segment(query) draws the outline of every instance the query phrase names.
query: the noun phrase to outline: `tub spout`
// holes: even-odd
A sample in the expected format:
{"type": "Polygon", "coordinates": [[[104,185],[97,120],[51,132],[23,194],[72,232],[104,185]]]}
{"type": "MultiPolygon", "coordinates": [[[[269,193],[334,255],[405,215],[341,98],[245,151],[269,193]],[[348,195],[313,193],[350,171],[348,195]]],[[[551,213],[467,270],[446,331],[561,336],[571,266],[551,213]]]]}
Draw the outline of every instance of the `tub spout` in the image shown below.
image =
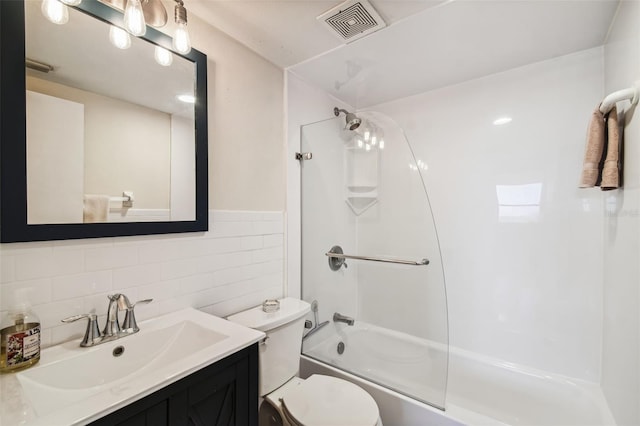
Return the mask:
{"type": "Polygon", "coordinates": [[[333,316],[333,321],[336,322],[341,322],[345,323],[350,326],[353,326],[355,322],[355,319],[351,317],[346,316],[336,312],[333,316]]]}

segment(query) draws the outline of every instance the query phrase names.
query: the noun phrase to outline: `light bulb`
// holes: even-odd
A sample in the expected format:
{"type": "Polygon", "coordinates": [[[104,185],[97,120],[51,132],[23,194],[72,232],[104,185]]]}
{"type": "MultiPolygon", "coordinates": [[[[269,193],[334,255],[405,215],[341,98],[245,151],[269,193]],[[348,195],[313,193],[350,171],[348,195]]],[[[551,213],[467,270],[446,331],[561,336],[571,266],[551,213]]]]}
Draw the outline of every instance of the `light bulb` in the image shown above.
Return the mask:
{"type": "Polygon", "coordinates": [[[368,144],[365,145],[365,150],[368,151],[372,150],[371,149],[371,146],[368,144]]]}
{"type": "Polygon", "coordinates": [[[72,6],[76,6],[80,4],[82,0],[59,0],[66,4],[72,6]]]}
{"type": "Polygon", "coordinates": [[[381,150],[385,148],[384,147],[385,143],[384,140],[381,139],[379,142],[379,147],[381,150]]]}
{"type": "Polygon", "coordinates": [[[171,52],[164,48],[160,46],[155,46],[154,57],[157,63],[163,66],[170,66],[173,61],[173,56],[171,52]]]}
{"type": "Polygon", "coordinates": [[[368,130],[367,129],[364,133],[364,139],[365,141],[369,141],[370,137],[370,131],[368,130]]]}
{"type": "Polygon", "coordinates": [[[109,37],[111,43],[116,47],[120,49],[128,49],[131,45],[131,39],[128,33],[123,29],[112,25],[110,26],[109,37]]]}
{"type": "Polygon", "coordinates": [[[69,19],[68,10],[64,4],[57,0],[43,0],[41,7],[41,11],[46,18],[53,23],[61,25],[67,23],[69,19]]]}
{"type": "Polygon", "coordinates": [[[377,136],[375,135],[373,135],[371,139],[371,143],[374,147],[376,145],[377,141],[377,136]]]}
{"type": "Polygon", "coordinates": [[[361,148],[363,147],[363,141],[359,139],[358,138],[357,143],[358,147],[361,148]]]}
{"type": "Polygon", "coordinates": [[[173,41],[173,49],[180,53],[185,54],[190,53],[191,47],[190,38],[185,23],[178,23],[174,36],[173,41]]]}
{"type": "Polygon", "coordinates": [[[143,36],[146,31],[146,25],[142,8],[140,0],[127,0],[127,2],[124,14],[124,23],[125,27],[132,35],[137,36],[143,36]]]}

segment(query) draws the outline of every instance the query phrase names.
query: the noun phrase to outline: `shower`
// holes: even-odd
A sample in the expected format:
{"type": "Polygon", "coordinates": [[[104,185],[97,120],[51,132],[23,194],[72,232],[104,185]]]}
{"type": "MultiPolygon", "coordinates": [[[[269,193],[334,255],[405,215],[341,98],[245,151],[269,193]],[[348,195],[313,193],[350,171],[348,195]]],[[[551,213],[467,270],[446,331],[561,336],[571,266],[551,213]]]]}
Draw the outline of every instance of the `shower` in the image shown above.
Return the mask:
{"type": "Polygon", "coordinates": [[[442,409],[445,405],[448,365],[448,320],[444,274],[435,224],[424,183],[404,129],[390,117],[376,111],[359,111],[358,115],[335,107],[335,117],[301,126],[300,152],[313,153],[313,161],[304,161],[300,167],[301,219],[301,295],[308,302],[317,300],[320,306],[315,323],[330,322],[312,335],[310,330],[303,341],[303,357],[346,372],[429,405],[442,409]]]}
{"type": "Polygon", "coordinates": [[[334,109],[334,114],[336,117],[339,116],[340,112],[341,112],[345,113],[346,127],[350,130],[355,130],[359,127],[361,123],[361,119],[357,117],[354,113],[351,113],[343,109],[340,109],[336,107],[334,109]]]}

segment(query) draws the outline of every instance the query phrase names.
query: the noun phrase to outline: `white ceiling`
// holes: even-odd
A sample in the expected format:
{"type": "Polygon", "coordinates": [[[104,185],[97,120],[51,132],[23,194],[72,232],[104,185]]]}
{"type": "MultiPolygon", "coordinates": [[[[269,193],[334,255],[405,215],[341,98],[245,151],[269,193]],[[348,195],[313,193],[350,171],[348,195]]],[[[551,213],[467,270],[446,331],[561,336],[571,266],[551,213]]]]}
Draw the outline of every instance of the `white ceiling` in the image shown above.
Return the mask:
{"type": "MultiPolygon", "coordinates": [[[[234,38],[280,67],[285,68],[319,55],[344,44],[339,37],[329,32],[315,17],[343,2],[332,0],[189,0],[184,3],[189,11],[234,38]]],[[[371,0],[370,2],[380,14],[387,24],[392,24],[416,13],[446,1],[444,0],[371,0]]]]}
{"type": "Polygon", "coordinates": [[[531,63],[602,45],[618,5],[618,0],[417,0],[413,1],[369,0],[390,26],[347,45],[317,21],[315,17],[342,2],[318,0],[239,0],[229,1],[207,0],[189,0],[186,4],[190,11],[231,36],[274,63],[290,70],[356,108],[360,108],[476,78],[531,63]]]}

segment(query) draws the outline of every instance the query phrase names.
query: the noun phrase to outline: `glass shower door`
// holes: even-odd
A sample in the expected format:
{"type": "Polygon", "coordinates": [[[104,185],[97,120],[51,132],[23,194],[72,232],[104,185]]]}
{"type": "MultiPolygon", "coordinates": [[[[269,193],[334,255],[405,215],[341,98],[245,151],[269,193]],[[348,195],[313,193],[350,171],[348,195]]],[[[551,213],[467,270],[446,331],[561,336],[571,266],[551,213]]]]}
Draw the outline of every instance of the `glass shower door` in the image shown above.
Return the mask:
{"type": "Polygon", "coordinates": [[[317,301],[317,328],[303,341],[303,354],[438,408],[444,408],[447,379],[448,351],[447,308],[444,275],[435,224],[421,174],[427,172],[426,160],[415,158],[402,130],[389,118],[380,113],[358,113],[363,122],[356,131],[345,129],[343,117],[302,126],[301,151],[312,156],[301,161],[302,239],[302,296],[307,302],[317,301]]]}

